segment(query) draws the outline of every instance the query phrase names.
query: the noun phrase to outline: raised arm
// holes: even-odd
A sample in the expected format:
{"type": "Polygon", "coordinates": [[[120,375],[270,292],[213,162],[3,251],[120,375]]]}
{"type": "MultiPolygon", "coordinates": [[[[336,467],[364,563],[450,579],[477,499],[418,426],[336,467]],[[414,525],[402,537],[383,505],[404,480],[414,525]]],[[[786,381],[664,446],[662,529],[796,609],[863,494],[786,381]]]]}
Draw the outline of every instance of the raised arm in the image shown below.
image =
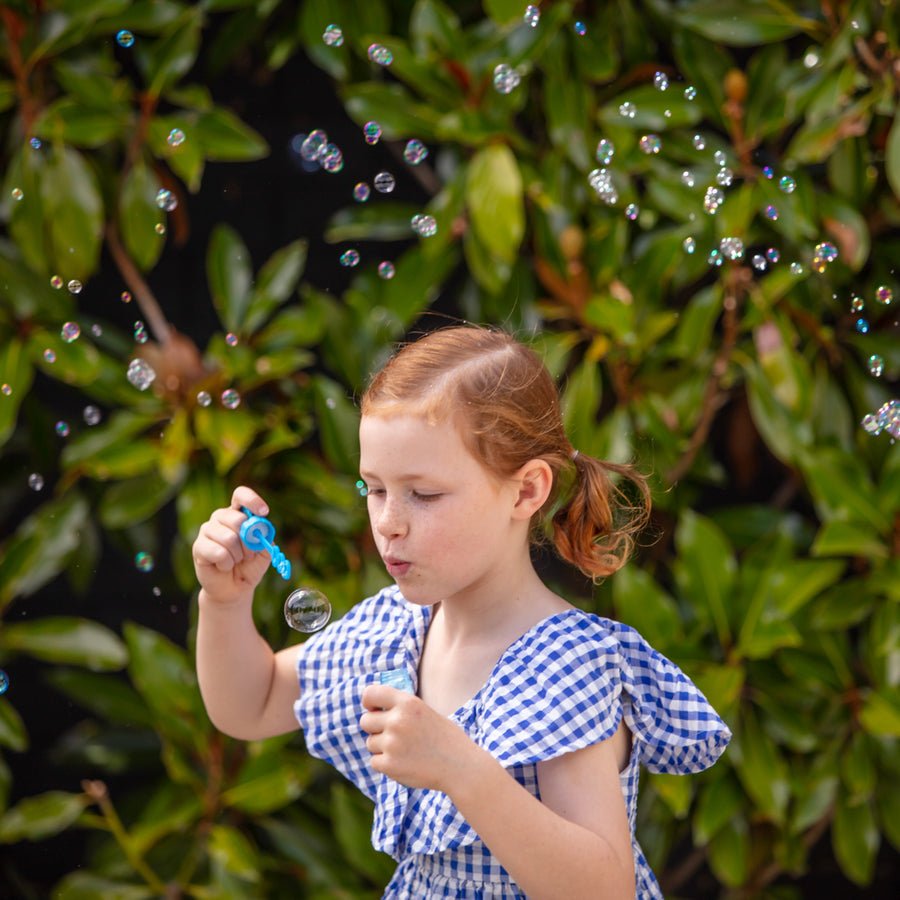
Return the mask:
{"type": "Polygon", "coordinates": [[[250,552],[240,540],[240,526],[246,518],[240,507],[246,507],[259,515],[267,515],[268,509],[263,499],[247,487],[238,487],[233,494],[230,507],[217,510],[201,528],[192,550],[196,574],[201,585],[196,655],[197,673],[201,692],[208,715],[218,729],[235,738],[251,740],[282,734],[297,728],[292,705],[300,693],[295,671],[298,647],[292,647],[275,654],[257,631],[252,616],[253,592],[269,566],[268,554],[250,552]]]}

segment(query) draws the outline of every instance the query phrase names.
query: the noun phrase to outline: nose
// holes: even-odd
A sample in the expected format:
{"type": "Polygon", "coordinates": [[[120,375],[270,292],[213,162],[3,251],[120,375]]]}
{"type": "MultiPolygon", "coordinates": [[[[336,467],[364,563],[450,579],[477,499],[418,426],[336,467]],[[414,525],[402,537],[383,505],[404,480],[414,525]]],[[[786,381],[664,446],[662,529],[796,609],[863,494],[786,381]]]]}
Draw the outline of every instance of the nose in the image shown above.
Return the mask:
{"type": "Polygon", "coordinates": [[[382,501],[374,517],[375,526],[379,534],[386,538],[393,538],[404,535],[407,529],[406,521],[400,501],[394,497],[386,496],[382,501]]]}

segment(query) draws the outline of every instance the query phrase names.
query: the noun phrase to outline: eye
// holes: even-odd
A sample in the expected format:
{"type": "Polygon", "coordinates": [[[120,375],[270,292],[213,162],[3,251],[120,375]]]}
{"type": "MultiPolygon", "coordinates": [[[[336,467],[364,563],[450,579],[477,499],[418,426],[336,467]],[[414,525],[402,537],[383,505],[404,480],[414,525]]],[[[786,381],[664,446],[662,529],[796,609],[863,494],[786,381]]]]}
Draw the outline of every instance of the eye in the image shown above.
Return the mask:
{"type": "Polygon", "coordinates": [[[413,491],[412,494],[413,498],[418,501],[427,503],[436,501],[444,495],[437,493],[429,494],[413,491]]]}

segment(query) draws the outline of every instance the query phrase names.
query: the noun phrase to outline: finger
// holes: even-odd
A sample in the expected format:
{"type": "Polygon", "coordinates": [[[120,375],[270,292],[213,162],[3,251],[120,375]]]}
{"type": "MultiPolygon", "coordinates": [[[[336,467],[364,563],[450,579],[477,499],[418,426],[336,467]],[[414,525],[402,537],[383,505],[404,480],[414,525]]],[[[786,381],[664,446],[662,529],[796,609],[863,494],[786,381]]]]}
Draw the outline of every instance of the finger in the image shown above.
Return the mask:
{"type": "Polygon", "coordinates": [[[249,509],[255,514],[261,516],[267,516],[269,512],[269,507],[259,494],[258,494],[250,488],[245,486],[238,486],[233,492],[231,500],[231,507],[235,509],[240,510],[243,506],[249,509]]]}
{"type": "Polygon", "coordinates": [[[225,548],[232,558],[234,566],[240,564],[252,555],[252,551],[247,550],[241,540],[238,532],[228,525],[217,521],[213,521],[207,524],[205,533],[207,538],[213,542],[225,548]]]}
{"type": "Polygon", "coordinates": [[[364,731],[370,734],[378,734],[383,732],[385,724],[384,719],[384,714],[379,712],[365,712],[360,719],[360,728],[364,731]]]}
{"type": "Polygon", "coordinates": [[[365,742],[367,750],[373,755],[379,755],[383,752],[381,748],[381,742],[380,735],[369,735],[365,742]]]}
{"type": "Polygon", "coordinates": [[[401,697],[405,696],[404,692],[398,690],[389,686],[375,683],[368,685],[364,690],[362,696],[363,706],[369,710],[387,710],[392,708],[401,697]]]}

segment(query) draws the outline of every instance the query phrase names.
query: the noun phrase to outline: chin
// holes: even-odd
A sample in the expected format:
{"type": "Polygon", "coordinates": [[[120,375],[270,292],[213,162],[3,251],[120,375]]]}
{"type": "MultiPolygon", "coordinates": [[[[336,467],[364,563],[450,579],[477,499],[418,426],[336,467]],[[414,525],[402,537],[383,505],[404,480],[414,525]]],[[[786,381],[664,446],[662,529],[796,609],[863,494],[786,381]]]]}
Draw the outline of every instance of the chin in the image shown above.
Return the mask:
{"type": "Polygon", "coordinates": [[[405,600],[416,605],[426,607],[434,605],[438,600],[433,593],[427,593],[413,585],[408,583],[404,578],[394,580],[399,588],[402,595],[405,600]]]}

